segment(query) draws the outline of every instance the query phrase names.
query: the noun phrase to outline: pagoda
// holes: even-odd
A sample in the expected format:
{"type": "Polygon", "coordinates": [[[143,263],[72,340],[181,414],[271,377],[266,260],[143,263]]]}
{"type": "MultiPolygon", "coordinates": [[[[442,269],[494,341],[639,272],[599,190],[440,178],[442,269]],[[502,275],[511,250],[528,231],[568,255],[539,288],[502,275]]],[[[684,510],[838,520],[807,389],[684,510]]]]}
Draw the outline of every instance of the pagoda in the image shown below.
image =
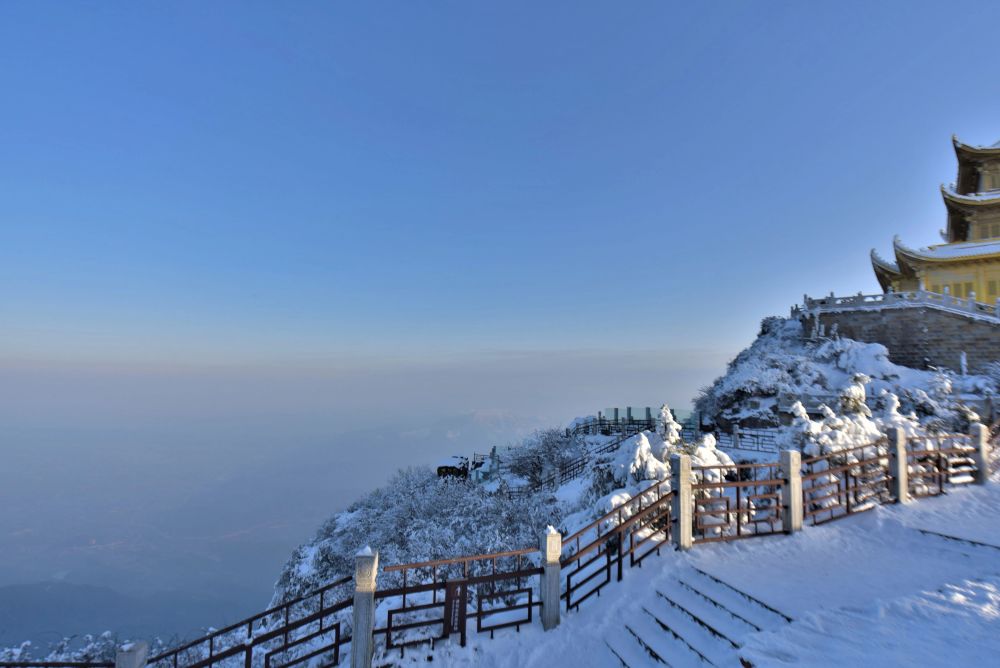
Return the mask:
{"type": "Polygon", "coordinates": [[[993,304],[1000,298],[1000,142],[988,147],[968,145],[952,137],[958,163],[957,183],[940,188],[947,211],[947,229],[941,232],[944,243],[918,249],[904,245],[898,236],[893,240],[894,262],[882,258],[873,248],[871,256],[874,272],[884,292],[905,292],[923,290],[993,304]]]}

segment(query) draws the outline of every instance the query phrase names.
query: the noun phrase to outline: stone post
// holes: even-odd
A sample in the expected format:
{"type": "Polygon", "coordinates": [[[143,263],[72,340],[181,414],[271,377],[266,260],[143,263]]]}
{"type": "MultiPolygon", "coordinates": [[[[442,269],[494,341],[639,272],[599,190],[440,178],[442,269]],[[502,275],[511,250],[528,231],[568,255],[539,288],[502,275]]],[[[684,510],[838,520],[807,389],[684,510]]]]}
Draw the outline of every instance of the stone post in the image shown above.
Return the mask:
{"type": "Polygon", "coordinates": [[[115,668],[145,668],[149,653],[149,647],[147,642],[143,641],[137,641],[124,644],[116,650],[115,663],[115,668]]]}
{"type": "Polygon", "coordinates": [[[676,548],[680,550],[686,550],[691,548],[693,544],[693,521],[694,503],[692,487],[691,460],[689,455],[681,454],[672,454],[670,458],[671,471],[672,509],[672,539],[676,548]]]}
{"type": "Polygon", "coordinates": [[[562,536],[553,526],[549,526],[540,536],[540,548],[542,555],[542,564],[543,572],[540,579],[541,618],[543,629],[547,631],[552,629],[559,625],[560,619],[560,596],[562,536]]]}
{"type": "Polygon", "coordinates": [[[781,488],[781,494],[783,529],[787,535],[801,530],[803,525],[803,501],[801,470],[801,453],[796,450],[783,450],[780,454],[780,466],[782,483],[781,488]]]}
{"type": "Polygon", "coordinates": [[[910,502],[908,479],[908,467],[906,447],[906,437],[901,428],[892,427],[887,430],[889,457],[889,473],[892,479],[891,484],[891,490],[896,498],[896,502],[904,504],[910,502]]]}
{"type": "Polygon", "coordinates": [[[355,590],[353,602],[353,623],[351,657],[351,668],[371,668],[374,647],[373,637],[375,605],[374,598],[378,565],[378,552],[374,552],[367,546],[356,554],[355,577],[355,590]]]}
{"type": "Polygon", "coordinates": [[[980,423],[973,423],[970,428],[970,442],[973,449],[972,457],[976,465],[975,484],[987,484],[989,477],[990,450],[989,437],[989,433],[987,427],[980,423]]]}

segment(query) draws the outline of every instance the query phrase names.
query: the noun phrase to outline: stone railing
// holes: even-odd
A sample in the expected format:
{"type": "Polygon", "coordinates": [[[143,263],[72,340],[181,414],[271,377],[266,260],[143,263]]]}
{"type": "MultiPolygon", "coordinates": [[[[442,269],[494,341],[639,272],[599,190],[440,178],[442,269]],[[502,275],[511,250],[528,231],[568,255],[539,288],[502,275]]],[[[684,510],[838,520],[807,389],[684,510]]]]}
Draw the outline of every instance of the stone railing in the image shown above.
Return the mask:
{"type": "Polygon", "coordinates": [[[805,294],[802,305],[793,306],[791,310],[792,317],[819,312],[837,312],[857,310],[877,310],[886,308],[929,307],[993,321],[1000,321],[1000,299],[993,305],[977,302],[974,294],[968,298],[961,298],[946,294],[941,294],[920,290],[907,292],[893,292],[871,295],[858,294],[846,297],[837,297],[832,293],[828,296],[820,298],[811,298],[805,294]]]}

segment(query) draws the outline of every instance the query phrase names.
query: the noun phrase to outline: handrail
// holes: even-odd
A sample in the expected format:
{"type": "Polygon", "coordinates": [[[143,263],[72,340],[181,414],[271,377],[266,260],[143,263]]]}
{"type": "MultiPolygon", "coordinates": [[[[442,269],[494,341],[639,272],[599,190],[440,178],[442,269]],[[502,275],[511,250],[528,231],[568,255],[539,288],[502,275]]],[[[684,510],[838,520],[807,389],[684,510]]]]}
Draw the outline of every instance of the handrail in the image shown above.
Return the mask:
{"type": "Polygon", "coordinates": [[[411,563],[393,565],[383,567],[383,572],[395,572],[405,570],[412,570],[437,566],[478,561],[483,561],[515,556],[521,556],[540,551],[538,547],[530,547],[516,550],[450,558],[411,563]]]}
{"type": "Polygon", "coordinates": [[[317,589],[234,623],[226,627],[211,632],[177,647],[171,648],[149,658],[148,663],[158,662],[196,647],[206,642],[211,642],[215,639],[250,625],[275,614],[284,612],[299,603],[351,582],[353,578],[349,576],[327,584],[317,589]]]}
{"type": "Polygon", "coordinates": [[[794,317],[802,313],[830,311],[861,310],[890,307],[911,307],[928,306],[960,314],[968,314],[1000,321],[1000,300],[993,305],[975,301],[970,298],[962,298],[947,294],[936,293],[923,290],[894,292],[869,295],[860,294],[846,297],[837,297],[832,294],[826,297],[818,298],[804,297],[803,304],[792,307],[791,314],[794,317]]]}

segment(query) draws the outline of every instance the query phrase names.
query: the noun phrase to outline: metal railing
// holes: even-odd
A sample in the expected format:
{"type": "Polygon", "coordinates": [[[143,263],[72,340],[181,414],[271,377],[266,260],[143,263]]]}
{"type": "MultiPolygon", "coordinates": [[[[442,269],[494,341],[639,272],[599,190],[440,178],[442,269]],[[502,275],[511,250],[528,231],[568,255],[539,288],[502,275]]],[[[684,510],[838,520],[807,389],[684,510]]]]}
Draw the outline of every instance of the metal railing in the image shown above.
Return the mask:
{"type": "MultiPolygon", "coordinates": [[[[532,623],[540,603],[538,592],[542,570],[540,549],[532,548],[383,567],[386,587],[376,590],[375,601],[388,602],[373,635],[382,638],[381,651],[388,652],[457,636],[464,645],[469,621],[475,619],[478,634],[532,623]]],[[[207,668],[215,665],[272,668],[338,665],[351,638],[348,612],[353,604],[351,578],[342,578],[321,588],[150,658],[148,663],[161,668],[207,668]]],[[[571,611],[615,580],[622,580],[625,565],[636,567],[671,541],[673,493],[667,480],[651,485],[563,540],[561,599],[571,611]]],[[[784,532],[780,488],[783,482],[778,463],[692,466],[694,543],[725,541],[784,532]]],[[[878,441],[802,460],[803,516],[815,525],[864,511],[893,500],[886,440],[878,441]]],[[[975,472],[971,439],[964,435],[949,434],[907,441],[907,456],[913,494],[919,496],[940,494],[946,485],[970,483],[975,472]]],[[[67,662],[21,661],[0,663],[0,668],[111,668],[111,662],[67,662]]],[[[594,447],[585,457],[612,451],[631,435],[594,447]]],[[[1000,450],[1000,423],[991,429],[994,459],[1000,450]]],[[[578,475],[575,469],[567,468],[564,475],[578,475]]]]}
{"type": "Polygon", "coordinates": [[[647,430],[651,431],[655,430],[660,422],[658,418],[651,417],[647,418],[623,417],[617,419],[600,416],[591,418],[578,422],[566,430],[568,435],[601,435],[622,434],[633,435],[647,430]]]}
{"type": "Polygon", "coordinates": [[[883,439],[869,444],[853,447],[802,460],[803,519],[814,526],[871,509],[880,504],[893,501],[887,444],[883,439]]]}
{"type": "Polygon", "coordinates": [[[239,660],[247,667],[260,662],[266,667],[276,664],[290,666],[327,652],[332,655],[333,666],[339,662],[340,648],[351,640],[335,615],[351,606],[352,578],[348,577],[337,580],[303,596],[298,597],[192,641],[152,656],[148,660],[148,665],[163,668],[205,668],[216,665],[235,665],[239,660]],[[304,649],[309,646],[308,656],[300,656],[295,653],[304,649]]]}
{"type": "Polygon", "coordinates": [[[381,648],[384,653],[399,649],[401,658],[407,648],[428,644],[432,647],[437,642],[457,635],[462,646],[466,644],[468,619],[475,619],[477,633],[490,633],[491,637],[496,630],[530,624],[534,618],[534,609],[541,605],[536,594],[542,569],[538,563],[540,553],[538,547],[518,550],[384,567],[383,572],[396,580],[398,586],[376,591],[375,601],[387,601],[389,606],[384,620],[374,628],[374,635],[383,639],[381,648]]]}
{"type": "Polygon", "coordinates": [[[957,485],[968,484],[974,481],[976,467],[970,437],[966,435],[947,434],[907,439],[907,450],[909,491],[911,496],[917,498],[939,495],[945,493],[945,485],[957,485]]]}
{"type": "Polygon", "coordinates": [[[691,470],[694,481],[691,487],[694,498],[693,525],[694,542],[699,543],[734,540],[783,532],[782,513],[780,491],[782,480],[779,474],[779,464],[776,462],[709,466],[692,466],[691,470]]]}
{"type": "Polygon", "coordinates": [[[756,430],[734,429],[733,433],[718,432],[714,433],[718,446],[725,448],[773,454],[777,454],[779,450],[775,433],[771,430],[756,430]]]}
{"type": "Polygon", "coordinates": [[[651,554],[658,553],[663,545],[670,542],[672,492],[666,490],[670,482],[662,481],[647,488],[563,540],[564,555],[560,561],[566,583],[562,596],[565,600],[567,610],[578,608],[580,604],[615,579],[619,581],[623,578],[623,567],[627,556],[629,567],[641,566],[643,560],[651,554]]]}
{"type": "Polygon", "coordinates": [[[615,451],[627,440],[633,437],[636,433],[627,433],[612,441],[593,446],[585,451],[581,456],[560,465],[559,469],[534,484],[513,488],[505,488],[505,493],[511,496],[526,495],[535,493],[544,488],[559,486],[582,476],[588,463],[596,456],[615,451]]]}

